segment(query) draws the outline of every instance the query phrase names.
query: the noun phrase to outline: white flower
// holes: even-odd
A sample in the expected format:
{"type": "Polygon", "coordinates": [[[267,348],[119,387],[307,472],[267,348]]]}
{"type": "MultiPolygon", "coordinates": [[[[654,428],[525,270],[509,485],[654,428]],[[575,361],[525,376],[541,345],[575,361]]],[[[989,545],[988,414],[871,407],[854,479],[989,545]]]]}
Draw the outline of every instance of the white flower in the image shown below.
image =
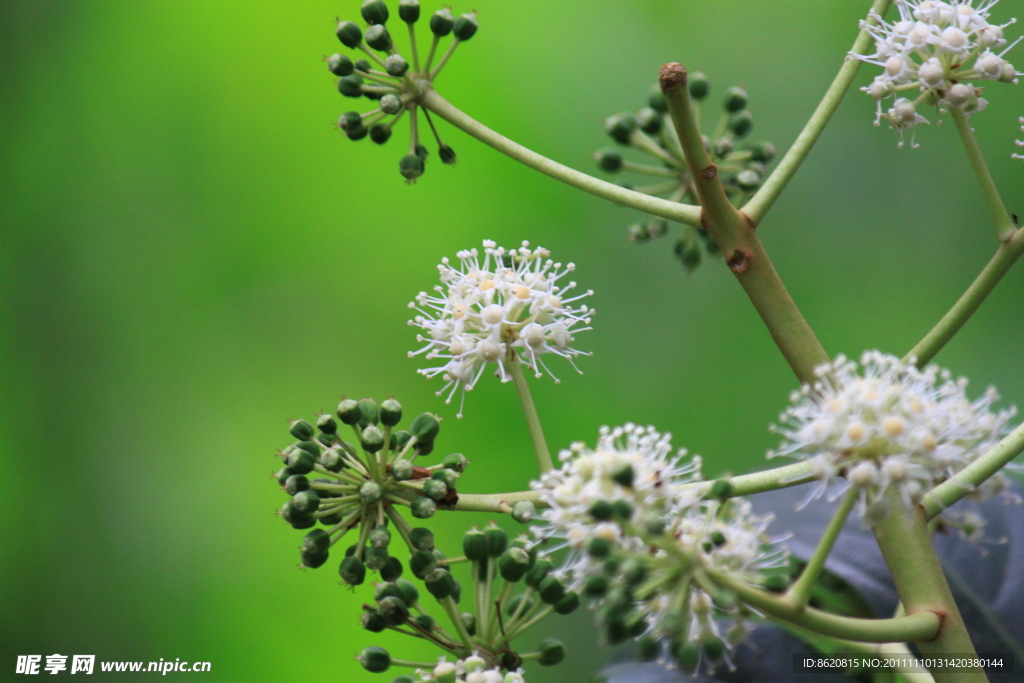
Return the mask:
{"type": "Polygon", "coordinates": [[[602,427],[594,450],[579,442],[560,452],[561,468],[546,473],[530,484],[546,506],[532,532],[539,538],[559,541],[548,550],[570,549],[564,567],[572,567],[571,585],[576,589],[587,574],[592,560],[587,548],[593,539],[601,538],[616,546],[625,544],[633,548],[642,548],[642,542],[628,531],[631,525],[662,518],[675,508],[696,503],[698,492],[694,490],[684,494],[675,489],[680,485],[701,480],[699,455],[684,463],[686,450],[672,450],[670,434],[657,432],[654,428],[629,423],[616,428],[602,427]]]}
{"type": "Polygon", "coordinates": [[[875,125],[884,117],[900,133],[901,143],[904,131],[928,120],[916,112],[921,104],[943,107],[954,107],[969,115],[983,110],[988,103],[969,81],[979,79],[1016,83],[1020,73],[1003,57],[1021,38],[1008,45],[1002,30],[1016,20],[1000,25],[989,23],[989,11],[999,0],[978,0],[978,7],[973,6],[974,0],[895,0],[900,19],[891,25],[875,13],[860,26],[875,38],[875,53],[850,57],[881,66],[884,71],[862,90],[877,101],[875,125]],[[886,111],[880,101],[891,96],[896,98],[894,106],[886,111]]]}
{"type": "MultiPolygon", "coordinates": [[[[873,351],[862,353],[860,365],[841,356],[816,370],[821,379],[812,386],[806,385],[790,399],[793,405],[780,415],[781,426],[772,427],[785,438],[779,448],[768,456],[784,455],[812,461],[818,482],[807,500],[819,497],[841,476],[847,481],[841,490],[854,486],[859,490],[858,511],[868,522],[885,511],[884,494],[889,490],[896,490],[906,506],[916,503],[930,489],[952,476],[991,447],[1008,431],[1008,423],[1016,413],[1014,407],[996,412],[990,408],[999,396],[993,388],[972,403],[966,396],[967,380],[954,380],[949,372],[932,365],[921,370],[892,356],[873,351]]],[[[996,475],[990,483],[973,492],[973,498],[984,498],[1003,485],[1002,475],[996,475]]]]}
{"type": "MultiPolygon", "coordinates": [[[[1021,125],[1021,131],[1024,132],[1024,117],[1020,117],[1019,122],[1021,125]]],[[[1019,147],[1024,147],[1024,140],[1017,140],[1015,144],[1019,147]]],[[[1018,154],[1012,154],[1012,158],[1024,159],[1024,155],[1018,154]]]]}
{"type": "Polygon", "coordinates": [[[512,379],[507,366],[513,353],[540,378],[542,369],[555,378],[541,357],[548,353],[564,357],[571,362],[576,355],[589,355],[572,347],[574,335],[587,330],[593,310],[584,304],[575,305],[578,300],[591,295],[592,290],[570,298],[566,295],[577,286],[575,282],[559,283],[576,268],[572,263],[565,265],[551,261],[548,250],[539,247],[531,249],[527,241],[515,249],[498,248],[492,241],[484,241],[483,258],[477,249],[458,252],[459,265],[454,268],[446,257],[438,267],[442,285],[435,287],[436,295],[421,292],[409,306],[419,312],[409,324],[426,331],[416,338],[427,345],[408,355],[425,354],[425,358],[444,358],[443,364],[418,371],[428,377],[441,375],[448,381],[438,395],[448,392],[446,402],[450,403],[456,391],[462,389],[461,415],[466,391],[473,388],[489,364],[495,363],[502,382],[512,379]]]}

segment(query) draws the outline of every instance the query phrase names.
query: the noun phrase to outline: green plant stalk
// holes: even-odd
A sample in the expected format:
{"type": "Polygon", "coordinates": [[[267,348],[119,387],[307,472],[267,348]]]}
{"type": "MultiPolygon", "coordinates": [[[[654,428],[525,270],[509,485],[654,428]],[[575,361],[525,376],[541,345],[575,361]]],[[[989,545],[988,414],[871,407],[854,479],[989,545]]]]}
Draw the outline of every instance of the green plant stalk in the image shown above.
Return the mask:
{"type": "MultiPolygon", "coordinates": [[[[922,614],[941,615],[941,627],[936,635],[928,637],[913,637],[893,639],[903,641],[914,640],[923,655],[942,655],[954,653],[963,656],[974,655],[975,649],[953,598],[932,543],[932,537],[924,510],[920,505],[907,511],[897,491],[890,491],[888,495],[891,512],[873,528],[876,540],[888,567],[905,610],[908,618],[922,614]]],[[[984,672],[945,672],[938,669],[931,671],[936,683],[982,683],[988,681],[984,672]]]]}
{"type": "Polygon", "coordinates": [[[783,284],[755,233],[753,223],[730,204],[721,184],[716,167],[710,160],[692,112],[685,69],[680,64],[670,63],[662,67],[659,78],[673,124],[681,143],[690,173],[702,207],[701,223],[718,244],[728,265],[743,287],[793,371],[802,382],[810,383],[816,381],[815,367],[830,360],[783,284]]]}
{"type": "Polygon", "coordinates": [[[922,507],[926,517],[929,521],[974,490],[986,480],[995,474],[1024,450],[1024,423],[1015,429],[991,449],[968,465],[955,475],[925,494],[922,500],[922,507]]]}
{"type": "Polygon", "coordinates": [[[859,491],[857,487],[852,486],[843,497],[830,522],[811,557],[798,579],[789,589],[786,595],[795,606],[802,607],[807,605],[810,595],[841,532],[846,521],[858,498],[859,491]]]}
{"type": "Polygon", "coordinates": [[[914,357],[919,368],[925,366],[955,335],[978,309],[987,297],[1024,252],[1024,229],[1015,229],[1008,239],[1002,242],[993,257],[960,298],[935,326],[905,357],[905,362],[909,362],[914,357]]]}
{"type": "Polygon", "coordinates": [[[796,607],[786,598],[754,587],[741,580],[716,570],[709,570],[708,574],[715,583],[733,590],[743,602],[773,618],[822,635],[864,642],[901,642],[933,638],[940,631],[941,620],[938,614],[925,611],[903,617],[883,619],[865,619],[836,615],[808,607],[796,607]]]}
{"type": "Polygon", "coordinates": [[[948,107],[949,111],[967,153],[972,168],[976,176],[997,231],[998,238],[1002,241],[1007,241],[1016,233],[1016,228],[1001,199],[968,120],[963,111],[955,107],[948,107]]]}
{"type": "MultiPolygon", "coordinates": [[[[861,61],[847,58],[809,120],[785,155],[759,189],[742,210],[755,225],[759,224],[786,187],[810,152],[846,94],[859,70],[861,61]]],[[[870,34],[861,29],[851,49],[851,53],[864,54],[872,40],[870,34]]],[[[875,0],[867,20],[873,23],[872,14],[883,16],[891,5],[891,0],[875,0]]]]}
{"type": "Polygon", "coordinates": [[[647,195],[604,181],[558,163],[526,148],[490,129],[456,108],[433,89],[429,89],[419,97],[419,101],[422,106],[484,143],[531,168],[567,184],[595,195],[644,212],[697,227],[700,223],[700,208],[647,195]]]}
{"type": "Polygon", "coordinates": [[[507,356],[507,365],[519,396],[539,468],[541,473],[551,471],[554,467],[542,429],[539,418],[521,363],[515,350],[510,348],[510,352],[507,356]]]}

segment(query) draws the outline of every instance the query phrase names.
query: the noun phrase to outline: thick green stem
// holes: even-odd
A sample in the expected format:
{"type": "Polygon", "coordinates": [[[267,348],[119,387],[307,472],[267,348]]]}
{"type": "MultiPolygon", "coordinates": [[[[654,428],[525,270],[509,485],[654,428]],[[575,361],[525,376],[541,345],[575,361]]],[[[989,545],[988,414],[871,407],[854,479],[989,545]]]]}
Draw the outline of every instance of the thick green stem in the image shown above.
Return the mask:
{"type": "Polygon", "coordinates": [[[522,146],[481,124],[455,107],[432,89],[421,96],[420,101],[422,106],[484,143],[537,171],[595,195],[651,214],[690,225],[700,225],[700,209],[696,207],[642,194],[596,178],[558,163],[522,146]]]}
{"type": "MultiPolygon", "coordinates": [[[[861,61],[847,58],[813,114],[786,154],[749,202],[741,209],[756,225],[760,223],[808,155],[838,107],[852,83],[861,65],[861,61]]],[[[864,54],[873,39],[866,31],[861,29],[851,49],[852,54],[864,54]]],[[[875,23],[874,15],[883,16],[891,4],[891,0],[875,0],[868,17],[868,22],[875,23]]]]}
{"type": "Polygon", "coordinates": [[[710,160],[691,109],[685,69],[680,64],[670,63],[662,67],[659,77],[662,90],[702,207],[701,224],[717,242],[728,265],[740,282],[793,371],[802,382],[815,382],[814,368],[830,360],[810,328],[800,313],[778,275],[755,233],[753,224],[745,214],[736,210],[729,202],[719,179],[717,168],[710,160]]]}
{"type": "Polygon", "coordinates": [[[977,178],[1000,240],[1007,241],[1015,234],[1016,228],[1003,203],[988,168],[967,117],[962,110],[955,107],[949,107],[950,114],[955,124],[970,161],[973,170],[977,178]]]}
{"type": "Polygon", "coordinates": [[[474,511],[508,513],[512,512],[512,505],[520,501],[528,501],[541,506],[540,493],[536,491],[523,491],[517,492],[490,494],[460,494],[454,509],[461,511],[474,511]]]}
{"type": "Polygon", "coordinates": [[[541,473],[551,471],[554,467],[542,429],[537,411],[524,373],[522,363],[513,349],[507,356],[507,366],[518,393],[537,460],[541,473]]]}
{"type": "Polygon", "coordinates": [[[954,476],[925,494],[922,503],[925,515],[930,520],[973,491],[986,480],[995,474],[1024,450],[1024,423],[1005,437],[991,449],[968,465],[954,476]]]}
{"type": "MultiPolygon", "coordinates": [[[[924,509],[919,506],[907,511],[896,491],[889,493],[890,512],[873,530],[905,610],[908,618],[922,614],[941,615],[941,628],[936,635],[894,639],[915,641],[923,655],[944,655],[973,656],[975,650],[947,583],[933,545],[924,509]]],[[[980,683],[988,681],[983,671],[949,673],[938,669],[931,672],[937,683],[980,683]]]]}
{"type": "Polygon", "coordinates": [[[814,552],[797,581],[788,590],[787,595],[795,606],[801,607],[807,604],[814,586],[817,581],[852,509],[857,500],[859,489],[852,486],[841,501],[814,552]]]}
{"type": "Polygon", "coordinates": [[[924,611],[909,616],[886,619],[868,619],[839,616],[808,607],[797,608],[786,598],[754,587],[729,575],[716,571],[708,571],[709,576],[718,584],[732,589],[741,601],[771,617],[822,635],[866,642],[895,642],[930,639],[940,631],[941,620],[938,614],[924,611]]]}
{"type": "Polygon", "coordinates": [[[747,496],[751,495],[798,485],[814,480],[816,476],[811,463],[804,461],[789,465],[737,476],[690,484],[681,485],[680,490],[702,488],[709,493],[717,481],[723,481],[729,484],[728,491],[725,497],[747,496]]]}
{"type": "Polygon", "coordinates": [[[1001,244],[993,257],[969,287],[954,305],[925,337],[907,354],[906,361],[914,358],[919,367],[924,366],[949,342],[977,310],[991,292],[1024,252],[1024,229],[1017,229],[1001,244]]]}

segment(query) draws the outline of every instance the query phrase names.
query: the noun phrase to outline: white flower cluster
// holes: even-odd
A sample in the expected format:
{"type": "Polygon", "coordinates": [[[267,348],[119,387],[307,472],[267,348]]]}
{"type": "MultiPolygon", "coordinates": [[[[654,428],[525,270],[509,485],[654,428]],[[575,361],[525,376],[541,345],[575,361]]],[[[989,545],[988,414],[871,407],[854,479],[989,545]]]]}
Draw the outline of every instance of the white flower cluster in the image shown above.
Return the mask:
{"type": "MultiPolygon", "coordinates": [[[[719,571],[753,584],[761,583],[766,569],[779,567],[785,552],[772,546],[765,532],[772,517],[752,515],[749,502],[737,498],[725,502],[703,499],[707,486],[686,486],[701,480],[699,456],[684,462],[686,451],[673,451],[669,436],[651,428],[628,424],[614,428],[602,427],[595,449],[578,442],[560,454],[563,466],[531,484],[547,506],[533,532],[538,539],[558,541],[545,551],[567,550],[557,573],[573,590],[580,590],[599,611],[601,624],[613,644],[628,636],[671,641],[694,647],[710,663],[725,655],[725,648],[744,639],[747,631],[742,614],[735,613],[727,634],[721,635],[721,608],[714,606],[709,571],[719,571]]],[[[671,655],[679,653],[662,652],[663,662],[671,655]]]]}
{"type": "Polygon", "coordinates": [[[989,11],[999,0],[979,0],[976,8],[973,0],[896,0],[900,20],[890,24],[876,14],[860,26],[875,38],[876,52],[868,55],[851,54],[851,57],[880,66],[883,70],[864,91],[877,101],[876,126],[883,116],[900,132],[902,145],[902,132],[929,121],[917,112],[921,105],[952,107],[969,114],[983,110],[988,102],[981,96],[982,90],[967,81],[986,80],[1016,83],[1020,73],[1003,57],[1020,39],[1008,45],[1003,29],[1016,20],[1001,25],[989,23],[989,11]],[[883,112],[882,100],[894,97],[893,107],[883,112]]]}
{"type": "MultiPolygon", "coordinates": [[[[1020,117],[1019,122],[1021,125],[1021,131],[1024,132],[1024,117],[1020,117]]],[[[1024,140],[1017,140],[1015,144],[1019,147],[1024,147],[1024,140]]],[[[1018,154],[1013,154],[1012,158],[1024,159],[1024,155],[1018,154]]]]}
{"type": "Polygon", "coordinates": [[[698,490],[682,494],[675,489],[681,484],[700,481],[701,458],[697,455],[684,464],[685,450],[673,451],[670,434],[657,432],[654,428],[629,423],[615,428],[601,427],[596,448],[591,449],[581,441],[560,452],[561,468],[543,474],[539,480],[530,484],[547,507],[538,515],[543,524],[534,526],[534,533],[539,539],[560,541],[549,550],[569,549],[565,567],[574,588],[578,588],[594,561],[586,550],[594,537],[638,550],[643,550],[642,540],[623,529],[631,523],[642,524],[652,516],[663,518],[674,508],[696,503],[698,490]]]}
{"type": "Polygon", "coordinates": [[[432,671],[416,670],[423,681],[433,681],[439,683],[503,683],[526,683],[521,669],[503,674],[499,667],[488,668],[487,662],[475,652],[471,656],[452,662],[442,657],[436,667],[432,671]]]}
{"type": "Polygon", "coordinates": [[[457,389],[461,388],[463,405],[466,391],[472,389],[490,362],[497,365],[502,382],[512,379],[507,366],[513,354],[539,377],[542,369],[555,378],[541,357],[548,353],[564,357],[571,362],[576,355],[587,355],[571,346],[575,334],[587,330],[593,310],[586,305],[573,305],[580,299],[592,294],[590,290],[574,297],[566,297],[577,283],[559,284],[564,277],[575,269],[574,264],[553,263],[544,247],[530,248],[528,241],[513,249],[500,248],[492,241],[483,241],[483,255],[476,249],[458,252],[459,266],[453,266],[446,257],[439,266],[441,285],[435,287],[436,294],[420,293],[409,306],[420,313],[408,323],[425,331],[416,338],[426,346],[409,354],[444,359],[443,365],[418,370],[427,377],[443,376],[447,382],[438,395],[448,392],[446,402],[450,403],[457,389]]]}
{"type": "MultiPolygon", "coordinates": [[[[973,403],[966,396],[967,379],[954,380],[949,372],[933,365],[920,369],[891,355],[870,351],[862,354],[859,365],[843,356],[818,368],[819,381],[792,394],[790,407],[780,417],[781,426],[772,426],[785,440],[770,456],[784,455],[812,461],[818,481],[809,498],[820,497],[839,476],[846,478],[844,489],[853,486],[859,489],[858,511],[870,523],[886,512],[884,493],[895,489],[906,506],[918,502],[927,491],[957,473],[1006,434],[1015,409],[992,411],[991,406],[1000,397],[992,387],[973,403]]],[[[1006,482],[1002,475],[993,476],[971,495],[981,500],[1001,491],[1006,482]]]]}

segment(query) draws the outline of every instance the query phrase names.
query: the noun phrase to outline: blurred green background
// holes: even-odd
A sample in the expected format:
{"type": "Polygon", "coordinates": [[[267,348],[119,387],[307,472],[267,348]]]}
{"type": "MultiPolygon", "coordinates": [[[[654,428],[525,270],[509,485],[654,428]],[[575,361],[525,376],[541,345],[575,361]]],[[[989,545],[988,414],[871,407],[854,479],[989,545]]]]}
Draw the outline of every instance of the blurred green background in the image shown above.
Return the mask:
{"type": "MultiPolygon", "coordinates": [[[[417,376],[406,302],[435,283],[438,259],[489,238],[510,246],[525,238],[578,265],[576,280],[594,290],[595,330],[580,336],[582,377],[558,362],[562,384],[534,381],[535,395],[552,447],[594,437],[601,423],[651,422],[706,459],[708,473],[757,469],[773,439],[767,429],[795,383],[738,285],[717,261],[686,277],[665,240],[638,247],[624,240],[625,227],[639,216],[536,174],[444,125],[445,136],[460,156],[455,168],[432,161],[420,183],[408,187],[396,173],[406,129],[385,147],[349,142],[331,126],[353,104],[338,95],[320,57],[337,50],[333,17],[358,18],[358,0],[287,3],[4,0],[0,5],[0,371],[1,380],[0,679],[11,678],[16,654],[96,654],[100,660],[211,660],[210,681],[364,680],[352,656],[367,644],[386,644],[408,659],[435,654],[358,628],[354,608],[369,591],[347,596],[330,564],[315,572],[295,569],[300,534],[273,517],[284,498],[271,478],[275,450],[288,443],[286,420],[333,407],[339,396],[397,396],[411,413],[434,409],[447,417],[438,447],[474,458],[462,488],[485,493],[527,486],[533,463],[513,388],[486,380],[470,395],[462,422],[432,394],[440,385],[417,376]]],[[[709,74],[714,101],[732,84],[747,87],[756,121],[754,137],[788,146],[838,68],[869,2],[633,1],[558,2],[474,0],[482,28],[449,65],[438,87],[456,105],[518,141],[587,171],[592,150],[606,145],[601,118],[640,105],[660,63],[675,59],[709,74]]],[[[894,133],[872,127],[874,102],[853,92],[760,233],[787,285],[829,352],[906,351],[957,297],[996,248],[985,209],[952,124],[922,128],[919,150],[897,149],[894,133]]],[[[1008,401],[1024,405],[1024,267],[1011,274],[939,360],[981,388],[994,382],[1008,401]]],[[[1024,215],[1022,162],[1009,159],[1024,105],[1021,89],[996,83],[986,91],[992,107],[975,119],[980,140],[1011,209],[1024,215]]],[[[547,625],[571,643],[569,667],[531,673],[530,681],[583,680],[605,657],[583,615],[547,625]]],[[[457,543],[460,527],[483,518],[437,516],[443,543],[457,543]]],[[[1024,13],[1024,0],[1006,0],[994,10],[1000,21],[1024,13]]]]}

